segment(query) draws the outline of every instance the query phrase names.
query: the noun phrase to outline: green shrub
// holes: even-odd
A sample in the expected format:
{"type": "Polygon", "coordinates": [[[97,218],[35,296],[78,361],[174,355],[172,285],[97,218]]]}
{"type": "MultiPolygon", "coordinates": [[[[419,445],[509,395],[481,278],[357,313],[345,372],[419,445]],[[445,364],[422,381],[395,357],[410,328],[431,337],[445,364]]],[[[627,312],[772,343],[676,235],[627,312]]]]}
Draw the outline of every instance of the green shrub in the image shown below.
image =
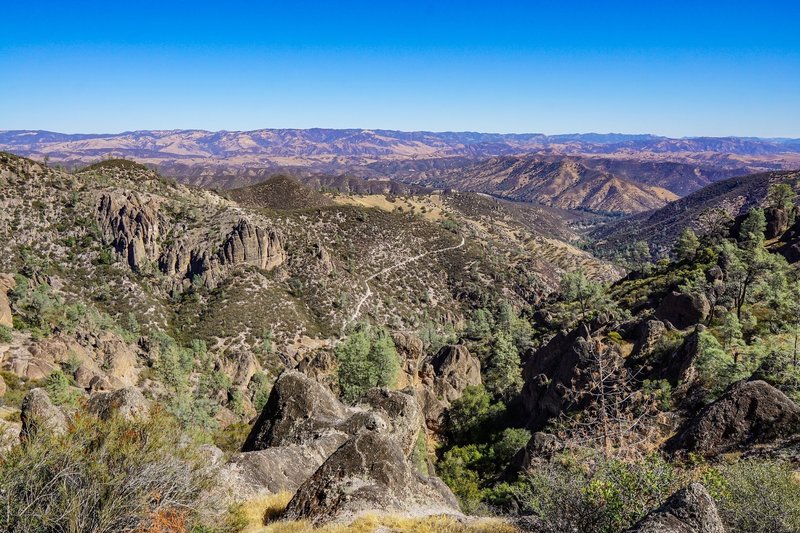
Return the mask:
{"type": "Polygon", "coordinates": [[[72,388],[72,381],[60,368],[52,371],[45,381],[44,387],[54,405],[75,405],[80,394],[77,390],[72,388]]]}
{"type": "Polygon", "coordinates": [[[174,419],[157,409],[148,420],[127,421],[120,419],[104,422],[92,416],[82,414],[76,417],[72,429],[64,435],[55,435],[49,432],[39,432],[25,443],[11,449],[0,463],[0,485],[3,489],[3,496],[0,500],[0,530],[11,533],[41,531],[151,531],[159,521],[168,518],[188,529],[196,519],[193,505],[209,482],[208,475],[190,447],[175,446],[181,441],[180,430],[174,419]]]}
{"type": "Polygon", "coordinates": [[[251,401],[255,409],[259,412],[262,410],[268,399],[271,389],[271,384],[269,379],[269,375],[263,372],[259,372],[253,375],[248,386],[251,396],[251,401]]]}
{"type": "Polygon", "coordinates": [[[10,343],[12,340],[12,329],[6,326],[0,326],[0,343],[10,343]]]}
{"type": "Polygon", "coordinates": [[[486,439],[495,423],[505,412],[505,406],[499,402],[493,402],[492,398],[483,385],[466,387],[461,398],[454,401],[448,413],[447,430],[450,439],[456,443],[480,442],[486,439]]]}
{"type": "Polygon", "coordinates": [[[790,465],[781,463],[759,460],[744,460],[715,469],[722,480],[721,486],[712,493],[717,501],[719,510],[730,532],[764,533],[800,531],[800,481],[790,465]]]}
{"type": "Polygon", "coordinates": [[[589,531],[601,533],[617,533],[629,527],[662,502],[678,488],[678,479],[672,467],[657,455],[635,462],[625,462],[617,460],[608,460],[601,457],[583,458],[565,456],[562,461],[546,465],[527,476],[516,487],[517,498],[523,510],[539,515],[556,531],[589,531]]]}

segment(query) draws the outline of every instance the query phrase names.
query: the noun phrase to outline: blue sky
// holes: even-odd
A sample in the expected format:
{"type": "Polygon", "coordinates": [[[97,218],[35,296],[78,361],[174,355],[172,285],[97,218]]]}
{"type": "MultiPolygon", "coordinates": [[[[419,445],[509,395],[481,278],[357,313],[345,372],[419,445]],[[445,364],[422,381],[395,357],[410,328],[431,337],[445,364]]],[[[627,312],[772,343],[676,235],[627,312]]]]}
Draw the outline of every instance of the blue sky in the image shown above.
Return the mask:
{"type": "Polygon", "coordinates": [[[126,130],[191,128],[241,130],[262,128],[355,127],[412,130],[570,133],[575,132],[653,133],[672,136],[723,135],[800,137],[800,2],[576,2],[470,2],[347,2],[237,2],[133,2],[6,2],[0,22],[0,129],[44,129],[66,132],[117,132],[126,130]]]}

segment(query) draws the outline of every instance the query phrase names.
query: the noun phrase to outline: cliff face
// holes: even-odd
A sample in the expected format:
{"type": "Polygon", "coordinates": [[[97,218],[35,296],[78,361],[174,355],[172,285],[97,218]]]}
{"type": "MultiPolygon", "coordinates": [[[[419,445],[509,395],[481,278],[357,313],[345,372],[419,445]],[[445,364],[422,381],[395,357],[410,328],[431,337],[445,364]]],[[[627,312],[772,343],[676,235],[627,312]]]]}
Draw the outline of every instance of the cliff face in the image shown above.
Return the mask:
{"type": "Polygon", "coordinates": [[[269,271],[283,264],[287,257],[280,233],[274,229],[259,226],[244,218],[239,219],[225,235],[208,233],[200,237],[190,233],[181,234],[181,228],[160,211],[158,199],[132,193],[104,193],[100,198],[97,210],[97,221],[106,242],[112,245],[120,259],[126,262],[134,272],[140,273],[155,265],[161,273],[180,281],[185,280],[193,281],[199,275],[204,286],[211,289],[217,286],[228,269],[240,265],[249,265],[269,271]],[[168,234],[173,242],[165,244],[168,234]]]}

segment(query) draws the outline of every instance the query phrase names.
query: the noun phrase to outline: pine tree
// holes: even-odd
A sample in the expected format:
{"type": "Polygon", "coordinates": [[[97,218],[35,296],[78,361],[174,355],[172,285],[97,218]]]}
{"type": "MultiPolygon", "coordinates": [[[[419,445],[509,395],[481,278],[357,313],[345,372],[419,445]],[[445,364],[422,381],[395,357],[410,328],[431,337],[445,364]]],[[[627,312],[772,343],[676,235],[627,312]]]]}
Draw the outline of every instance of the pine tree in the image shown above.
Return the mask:
{"type": "Polygon", "coordinates": [[[674,245],[673,252],[678,261],[690,261],[694,259],[698,251],[700,244],[698,237],[692,229],[685,228],[674,245]]]}
{"type": "Polygon", "coordinates": [[[486,373],[486,388],[496,397],[501,398],[507,402],[521,392],[523,381],[519,354],[509,333],[499,330],[495,335],[488,369],[486,373]]]}

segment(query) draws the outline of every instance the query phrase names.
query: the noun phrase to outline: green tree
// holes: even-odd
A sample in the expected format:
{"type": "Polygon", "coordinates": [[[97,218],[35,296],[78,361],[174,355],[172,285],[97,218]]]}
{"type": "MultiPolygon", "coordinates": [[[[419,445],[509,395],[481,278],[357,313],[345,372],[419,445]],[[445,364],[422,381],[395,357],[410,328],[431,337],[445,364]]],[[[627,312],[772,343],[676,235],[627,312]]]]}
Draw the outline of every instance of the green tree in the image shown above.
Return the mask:
{"type": "Polygon", "coordinates": [[[579,316],[579,321],[585,323],[593,319],[601,313],[608,313],[615,316],[621,315],[621,310],[609,296],[605,287],[588,279],[582,270],[564,274],[561,280],[560,289],[562,299],[561,314],[567,314],[563,321],[568,327],[573,325],[575,315],[579,316]]]}
{"type": "Polygon", "coordinates": [[[387,332],[381,329],[375,331],[367,327],[356,331],[335,348],[334,352],[338,363],[338,380],[342,397],[347,402],[355,402],[369,389],[376,386],[385,387],[391,387],[395,384],[400,367],[399,360],[393,341],[387,332]]]}
{"type": "Polygon", "coordinates": [[[492,398],[483,385],[466,387],[461,397],[453,402],[447,416],[448,416],[447,428],[450,439],[456,443],[471,442],[479,442],[487,436],[495,422],[505,413],[505,406],[499,402],[493,402],[492,398]]]}
{"type": "Polygon", "coordinates": [[[380,329],[373,339],[368,358],[374,377],[374,386],[390,388],[395,386],[400,368],[399,358],[394,344],[389,334],[385,330],[380,329]]]}
{"type": "Polygon", "coordinates": [[[486,389],[495,396],[508,402],[520,393],[524,382],[522,375],[519,353],[509,334],[501,330],[495,335],[488,367],[485,376],[486,389]]]}
{"type": "Polygon", "coordinates": [[[792,208],[797,195],[791,185],[784,183],[779,183],[771,186],[767,196],[767,204],[771,207],[779,209],[788,210],[792,208]]]}
{"type": "MultiPolygon", "coordinates": [[[[719,329],[723,339],[723,347],[727,350],[734,350],[737,355],[738,353],[737,345],[740,345],[742,341],[742,326],[736,314],[732,313],[726,313],[723,317],[719,329]]],[[[736,355],[733,359],[736,360],[736,355]]]]}
{"type": "Polygon", "coordinates": [[[723,208],[711,208],[702,212],[698,217],[698,228],[703,241],[708,244],[715,244],[719,239],[726,236],[733,221],[733,219],[728,211],[723,208]]]}
{"type": "Polygon", "coordinates": [[[480,308],[473,312],[467,325],[466,330],[466,335],[470,338],[475,340],[487,338],[491,334],[492,324],[492,318],[490,313],[486,309],[480,308]]]}
{"type": "Polygon", "coordinates": [[[766,220],[764,210],[759,208],[753,208],[748,213],[741,225],[739,236],[739,241],[744,246],[752,249],[762,245],[764,241],[764,235],[766,228],[766,220]]]}
{"type": "Polygon", "coordinates": [[[673,252],[678,261],[691,261],[696,257],[700,244],[698,237],[691,228],[685,228],[674,245],[673,252]]]}

